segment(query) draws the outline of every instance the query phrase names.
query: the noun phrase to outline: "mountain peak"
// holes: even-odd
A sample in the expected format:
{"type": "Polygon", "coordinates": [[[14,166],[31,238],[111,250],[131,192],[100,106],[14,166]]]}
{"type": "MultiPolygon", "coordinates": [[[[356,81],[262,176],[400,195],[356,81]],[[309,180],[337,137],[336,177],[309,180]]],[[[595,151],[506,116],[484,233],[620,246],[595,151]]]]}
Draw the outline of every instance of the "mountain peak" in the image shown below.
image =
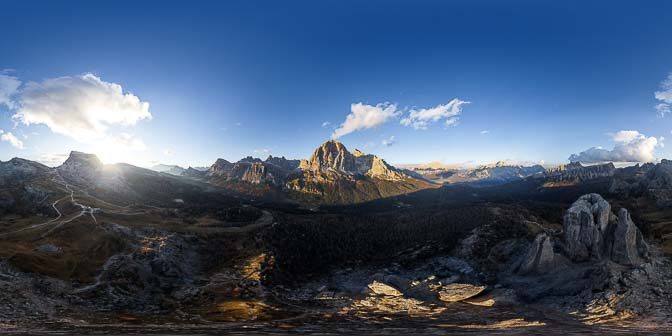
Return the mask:
{"type": "Polygon", "coordinates": [[[84,153],[77,151],[71,151],[67,160],[63,164],[63,166],[68,165],[83,165],[91,167],[97,169],[102,168],[103,164],[95,154],[84,153]]]}
{"type": "Polygon", "coordinates": [[[71,181],[84,184],[91,183],[96,180],[99,176],[103,168],[103,164],[96,155],[76,151],[72,151],[66,161],[61,166],[57,168],[61,176],[71,181]]]}
{"type": "Polygon", "coordinates": [[[335,140],[329,140],[315,150],[308,162],[308,169],[314,171],[325,171],[331,169],[338,171],[347,172],[353,171],[355,163],[354,160],[355,157],[351,154],[343,144],[335,140]]]}

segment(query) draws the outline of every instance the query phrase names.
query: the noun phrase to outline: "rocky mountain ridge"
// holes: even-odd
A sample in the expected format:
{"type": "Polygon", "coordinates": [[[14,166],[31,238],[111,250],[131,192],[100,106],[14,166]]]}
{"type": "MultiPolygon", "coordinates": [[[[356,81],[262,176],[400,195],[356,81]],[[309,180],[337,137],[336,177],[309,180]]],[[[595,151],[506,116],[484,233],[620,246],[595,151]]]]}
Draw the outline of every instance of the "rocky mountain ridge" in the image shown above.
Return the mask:
{"type": "Polygon", "coordinates": [[[417,190],[431,185],[388,164],[382,159],[374,155],[364,153],[358,150],[351,152],[341,143],[333,139],[319,146],[307,160],[290,160],[283,157],[270,156],[265,160],[251,157],[247,157],[233,163],[219,158],[208,170],[203,178],[211,183],[241,191],[250,188],[257,194],[289,194],[290,197],[313,203],[344,203],[359,202],[417,190]]]}
{"type": "Polygon", "coordinates": [[[547,169],[544,173],[544,178],[546,182],[545,186],[550,187],[573,185],[586,181],[609,177],[613,176],[616,171],[616,168],[613,163],[609,163],[585,166],[578,162],[573,162],[566,165],[561,165],[555,168],[547,169]]]}

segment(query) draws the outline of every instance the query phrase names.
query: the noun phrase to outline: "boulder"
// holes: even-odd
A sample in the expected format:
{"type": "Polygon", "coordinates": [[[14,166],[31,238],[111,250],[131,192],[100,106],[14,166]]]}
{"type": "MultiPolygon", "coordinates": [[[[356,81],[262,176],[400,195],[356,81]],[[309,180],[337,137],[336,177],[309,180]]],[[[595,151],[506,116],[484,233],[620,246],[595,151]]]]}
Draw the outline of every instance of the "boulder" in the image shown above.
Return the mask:
{"type": "Polygon", "coordinates": [[[368,288],[374,293],[378,295],[384,296],[388,296],[399,297],[404,295],[400,292],[400,291],[393,287],[382,282],[380,282],[375,280],[370,284],[369,283],[368,288]]]}
{"type": "Polygon", "coordinates": [[[477,285],[462,283],[452,283],[442,287],[439,292],[439,300],[446,302],[457,302],[468,299],[474,297],[478,295],[484,291],[486,287],[477,285]]]}

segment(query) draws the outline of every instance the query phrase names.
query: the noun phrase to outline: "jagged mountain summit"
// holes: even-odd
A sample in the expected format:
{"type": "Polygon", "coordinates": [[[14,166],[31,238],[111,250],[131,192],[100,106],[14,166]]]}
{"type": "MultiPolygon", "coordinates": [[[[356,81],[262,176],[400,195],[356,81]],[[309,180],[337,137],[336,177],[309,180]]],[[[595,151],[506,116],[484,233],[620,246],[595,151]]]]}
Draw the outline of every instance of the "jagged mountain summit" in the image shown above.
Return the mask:
{"type": "Polygon", "coordinates": [[[555,168],[548,169],[544,173],[544,177],[546,180],[545,187],[553,187],[573,185],[583,182],[613,176],[616,170],[616,168],[613,163],[609,163],[585,166],[578,162],[573,162],[566,165],[561,165],[555,168]]]}
{"type": "Polygon", "coordinates": [[[400,180],[405,177],[409,177],[396,168],[388,164],[382,159],[374,155],[364,153],[356,148],[351,154],[342,143],[332,140],[326,142],[316,149],[309,160],[302,160],[299,168],[304,171],[317,172],[326,174],[332,172],[350,175],[361,175],[388,180],[400,180]]]}
{"type": "Polygon", "coordinates": [[[432,183],[409,175],[398,169],[388,164],[382,159],[374,155],[364,153],[358,150],[351,153],[341,142],[331,140],[326,142],[316,149],[309,160],[302,160],[297,174],[291,174],[285,186],[293,197],[310,202],[330,203],[335,204],[362,202],[406,193],[432,187],[432,183]]]}
{"type": "Polygon", "coordinates": [[[361,202],[418,190],[432,186],[432,184],[406,174],[402,171],[388,164],[382,159],[374,155],[364,153],[358,150],[351,152],[341,143],[333,139],[319,146],[308,160],[290,160],[283,157],[270,156],[265,160],[248,157],[232,163],[224,159],[218,159],[208,170],[203,177],[210,183],[225,187],[240,192],[246,192],[255,196],[281,196],[311,203],[326,203],[337,204],[361,202]]]}

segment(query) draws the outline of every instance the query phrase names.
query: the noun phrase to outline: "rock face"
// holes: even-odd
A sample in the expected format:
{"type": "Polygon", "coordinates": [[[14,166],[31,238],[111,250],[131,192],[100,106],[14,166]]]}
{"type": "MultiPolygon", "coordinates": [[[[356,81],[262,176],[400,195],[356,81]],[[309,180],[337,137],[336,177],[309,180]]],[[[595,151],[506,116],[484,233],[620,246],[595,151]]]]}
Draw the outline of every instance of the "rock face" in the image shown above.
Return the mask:
{"type": "Polygon", "coordinates": [[[609,254],[612,260],[620,264],[633,266],[643,263],[644,259],[648,257],[649,251],[648,246],[644,240],[641,232],[632,221],[629,212],[625,209],[620,209],[613,235],[613,239],[610,243],[609,254]]]}
{"type": "Polygon", "coordinates": [[[57,169],[60,175],[64,178],[76,183],[85,184],[90,184],[96,181],[100,176],[103,169],[103,165],[96,155],[73,151],[72,151],[66,161],[59,167],[57,169]]]}
{"type": "Polygon", "coordinates": [[[566,245],[566,251],[570,259],[577,261],[584,261],[593,258],[600,258],[603,244],[603,236],[608,224],[611,211],[610,205],[599,194],[589,194],[580,197],[566,212],[563,219],[563,223],[564,241],[566,245]]]}
{"type": "Polygon", "coordinates": [[[517,272],[520,274],[524,274],[535,273],[540,274],[551,270],[555,264],[555,255],[552,238],[545,233],[537,235],[531,246],[519,267],[517,272]]]}
{"type": "Polygon", "coordinates": [[[231,182],[246,182],[252,184],[258,184],[267,183],[277,186],[281,186],[284,182],[286,178],[292,171],[294,166],[298,162],[295,160],[288,160],[284,158],[277,158],[269,157],[265,162],[257,158],[247,157],[235,163],[229,162],[223,159],[218,159],[208,170],[204,175],[212,182],[219,184],[225,184],[231,182]]]}
{"type": "Polygon", "coordinates": [[[349,152],[343,144],[335,140],[331,140],[326,142],[316,149],[309,160],[301,162],[300,167],[303,171],[309,171],[315,173],[341,173],[349,175],[363,175],[376,178],[390,180],[398,180],[408,176],[394,167],[388,164],[382,159],[374,155],[364,153],[357,149],[353,153],[349,152]]]}
{"type": "Polygon", "coordinates": [[[274,157],[270,155],[269,155],[265,161],[264,160],[265,163],[274,165],[289,172],[293,171],[299,168],[300,160],[293,160],[287,159],[283,156],[284,157],[274,157]]]}
{"type": "Polygon", "coordinates": [[[302,160],[297,173],[292,174],[285,185],[286,189],[292,192],[297,197],[311,202],[340,204],[347,203],[354,203],[392,196],[425,188],[431,187],[431,183],[408,175],[402,171],[388,164],[381,158],[357,150],[353,153],[349,152],[343,144],[334,140],[329,140],[316,149],[309,160],[302,160]]]}
{"type": "Polygon", "coordinates": [[[648,247],[644,241],[641,232],[632,221],[628,209],[620,209],[617,218],[611,211],[611,206],[599,194],[589,194],[580,197],[565,213],[563,225],[563,240],[567,256],[572,260],[578,262],[598,259],[608,259],[623,265],[640,265],[648,255],[648,247]]]}
{"type": "Polygon", "coordinates": [[[357,171],[355,164],[355,156],[350,153],[342,143],[334,140],[331,140],[326,142],[316,149],[309,160],[301,163],[301,169],[304,170],[320,172],[326,173],[330,170],[349,173],[356,173],[357,171]]]}

